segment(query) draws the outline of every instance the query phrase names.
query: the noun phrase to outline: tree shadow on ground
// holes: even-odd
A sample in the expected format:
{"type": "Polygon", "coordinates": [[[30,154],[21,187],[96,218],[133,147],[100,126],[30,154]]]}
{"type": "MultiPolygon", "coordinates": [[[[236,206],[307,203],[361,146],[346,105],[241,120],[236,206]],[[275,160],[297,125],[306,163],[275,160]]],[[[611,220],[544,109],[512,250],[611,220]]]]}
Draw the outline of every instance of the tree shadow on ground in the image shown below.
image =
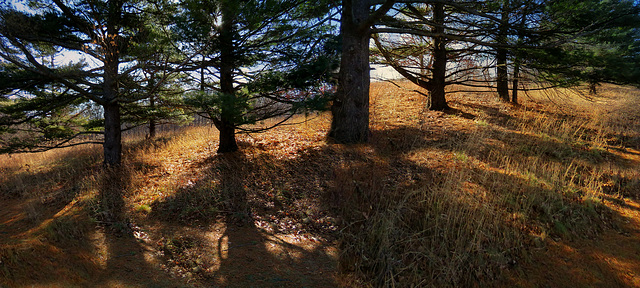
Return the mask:
{"type": "Polygon", "coordinates": [[[0,245],[10,243],[14,238],[18,239],[25,236],[30,231],[40,226],[47,220],[52,218],[72,202],[82,190],[82,182],[72,176],[84,178],[90,175],[99,169],[96,165],[95,154],[84,150],[79,156],[76,150],[69,150],[59,153],[62,160],[68,158],[68,162],[63,160],[56,161],[47,167],[32,167],[28,164],[5,171],[0,171],[7,175],[13,176],[4,178],[4,182],[0,183],[0,199],[4,206],[0,213],[0,234],[11,234],[10,237],[0,237],[0,245]],[[51,187],[51,190],[46,190],[42,187],[51,187]],[[84,171],[78,174],[77,170],[84,171]]]}
{"type": "Polygon", "coordinates": [[[94,216],[99,224],[93,240],[96,244],[95,249],[99,249],[96,254],[104,257],[101,262],[101,269],[93,279],[89,281],[91,286],[99,287],[179,287],[184,284],[170,277],[160,269],[159,263],[153,263],[156,251],[144,232],[132,222],[127,214],[125,198],[129,197],[130,191],[131,173],[125,169],[106,168],[102,176],[100,190],[94,205],[94,216]]]}
{"type": "Polygon", "coordinates": [[[477,117],[477,115],[470,113],[467,112],[456,108],[450,107],[450,108],[443,111],[445,114],[450,115],[458,116],[459,117],[470,120],[475,120],[477,117]]]}
{"type": "MultiPolygon", "coordinates": [[[[509,277],[503,286],[538,287],[542,286],[551,287],[637,287],[640,283],[640,258],[637,253],[640,249],[640,232],[637,217],[638,213],[636,209],[635,217],[625,216],[616,213],[614,221],[621,227],[614,229],[606,229],[594,239],[577,238],[572,241],[547,241],[547,245],[532,254],[530,263],[516,269],[509,271],[509,277]]],[[[638,207],[639,203],[634,199],[634,207],[638,207]]]]}
{"type": "MultiPolygon", "coordinates": [[[[94,187],[90,185],[71,190],[72,194],[54,192],[49,195],[44,195],[49,202],[43,202],[44,211],[39,211],[41,218],[39,222],[23,227],[20,221],[17,225],[20,231],[13,229],[9,234],[14,241],[0,243],[0,260],[4,269],[0,273],[2,282],[10,287],[35,285],[56,286],[116,287],[120,286],[151,287],[178,287],[175,281],[169,278],[147,260],[149,249],[133,235],[135,231],[126,216],[124,210],[130,176],[126,171],[116,172],[111,169],[87,169],[86,175],[96,174],[93,180],[98,186],[94,187]],[[96,187],[94,196],[89,190],[96,187]]],[[[20,209],[11,209],[0,215],[2,220],[15,218],[23,213],[20,209]]],[[[82,178],[71,182],[77,185],[90,180],[82,178]]],[[[5,221],[2,228],[11,228],[13,224],[5,221]]],[[[13,199],[18,206],[23,205],[22,199],[13,199]]]]}
{"type": "MultiPolygon", "coordinates": [[[[466,154],[491,166],[474,168],[470,180],[487,193],[492,193],[503,205],[506,211],[520,217],[525,213],[525,219],[533,219],[538,228],[529,231],[536,235],[548,235],[546,245],[530,244],[530,260],[508,270],[510,280],[503,286],[539,287],[637,287],[640,283],[640,258],[637,253],[640,249],[638,216],[640,209],[636,199],[638,188],[637,173],[625,172],[621,175],[615,171],[629,169],[633,163],[621,155],[612,153],[607,149],[593,149],[579,143],[569,143],[561,139],[512,132],[521,119],[513,119],[509,121],[490,121],[497,129],[486,127],[491,139],[500,140],[470,146],[475,149],[464,149],[466,154]],[[508,174],[502,171],[506,162],[490,156],[497,149],[512,157],[516,163],[525,163],[534,159],[536,164],[518,174],[513,172],[508,174]],[[556,163],[571,178],[573,173],[580,174],[574,179],[566,179],[563,186],[552,186],[558,175],[544,174],[544,168],[536,168],[549,162],[556,163]],[[569,184],[586,187],[589,176],[599,175],[597,179],[603,186],[590,188],[605,193],[590,200],[584,193],[589,189],[573,190],[569,184]],[[605,205],[601,199],[614,203],[605,205]]],[[[545,115],[561,120],[566,119],[572,121],[575,116],[544,111],[545,115]]],[[[583,131],[586,136],[597,135],[597,130],[583,131]]],[[[483,109],[476,105],[471,108],[483,109]]],[[[496,112],[489,108],[488,113],[496,112]]]]}
{"type": "Polygon", "coordinates": [[[286,171],[278,171],[276,167],[283,164],[265,155],[249,156],[236,152],[211,157],[198,165],[206,170],[205,177],[177,191],[175,195],[153,203],[150,218],[159,220],[154,224],[163,236],[163,249],[169,271],[178,276],[189,278],[205,286],[252,287],[336,287],[335,276],[336,252],[330,242],[317,240],[311,235],[299,229],[300,224],[287,214],[293,213],[296,200],[302,197],[296,194],[304,191],[290,191],[287,186],[286,171]],[[174,231],[169,227],[184,226],[174,231]]]}
{"type": "MultiPolygon", "coordinates": [[[[577,143],[566,143],[564,140],[534,135],[526,135],[510,130],[515,127],[513,121],[497,108],[477,105],[471,108],[486,110],[497,119],[490,121],[493,125],[478,126],[477,132],[464,132],[441,130],[428,130],[411,126],[403,126],[386,129],[372,130],[372,146],[377,152],[395,159],[403,159],[407,160],[424,149],[457,154],[461,156],[451,168],[457,168],[449,173],[464,170],[465,179],[487,177],[483,182],[479,179],[470,181],[466,191],[472,193],[505,194],[490,196],[499,198],[493,206],[506,209],[516,217],[526,217],[529,227],[520,232],[506,216],[500,225],[506,225],[505,230],[513,229],[512,233],[521,233],[525,235],[533,228],[535,233],[540,233],[542,228],[555,237],[581,240],[594,237],[605,231],[610,231],[616,226],[605,219],[620,213],[604,205],[593,206],[583,198],[584,194],[579,193],[567,193],[569,187],[545,188],[547,184],[557,180],[537,169],[524,169],[518,177],[498,171],[505,168],[505,159],[494,155],[503,155],[511,160],[524,163],[534,158],[546,163],[556,163],[557,167],[565,166],[560,175],[571,168],[582,175],[590,175],[601,172],[606,176],[606,171],[598,171],[598,165],[609,163],[620,169],[627,168],[626,159],[605,149],[593,149],[577,143]],[[470,169],[471,163],[480,160],[481,168],[470,169]],[[530,202],[523,204],[518,195],[530,202]],[[503,193],[495,190],[499,188],[504,189],[503,193]]],[[[611,280],[602,283],[627,283],[617,270],[610,270],[600,276],[611,280]]],[[[608,267],[608,261],[626,261],[625,257],[613,257],[608,260],[591,260],[591,264],[608,267]]],[[[613,182],[616,186],[633,187],[636,183],[624,176],[613,182]]],[[[573,181],[578,185],[584,185],[589,180],[585,178],[573,180],[564,183],[568,185],[573,181]]],[[[444,180],[436,175],[432,183],[423,183],[437,186],[444,180]]],[[[633,267],[637,267],[638,259],[631,257],[628,262],[633,267]]],[[[578,278],[576,283],[589,284],[588,280],[578,278]]],[[[601,249],[595,249],[594,253],[608,253],[601,249]]],[[[369,214],[359,220],[366,223],[369,214]]],[[[386,201],[399,201],[387,196],[386,201]]],[[[613,187],[612,190],[621,191],[620,187],[613,187]]],[[[381,274],[372,273],[373,279],[381,274]]],[[[637,241],[629,244],[635,247],[637,241]]],[[[372,173],[370,177],[378,177],[372,173]]]]}
{"type": "MultiPolygon", "coordinates": [[[[503,110],[503,107],[497,107],[488,105],[484,105],[476,103],[466,103],[456,102],[456,106],[462,106],[458,110],[465,111],[463,115],[468,115],[466,114],[475,115],[464,110],[479,111],[487,115],[491,119],[497,121],[500,123],[505,123],[503,122],[511,118],[511,116],[503,110]]],[[[468,118],[463,116],[463,118],[470,119],[472,120],[474,118],[468,118]]]]}
{"type": "MultiPolygon", "coordinates": [[[[513,219],[511,229],[520,226],[524,227],[523,232],[531,233],[524,240],[527,245],[527,256],[519,261],[520,265],[515,265],[506,270],[507,278],[500,282],[503,286],[537,287],[636,287],[640,262],[637,252],[640,246],[637,218],[625,216],[617,210],[604,205],[588,205],[577,199],[571,200],[559,190],[544,188],[529,178],[476,168],[470,180],[492,195],[488,201],[498,203],[489,206],[501,207],[507,212],[519,217],[513,219]],[[526,219],[533,219],[536,221],[527,223],[526,219]],[[503,183],[499,187],[494,183],[503,183]],[[539,241],[542,234],[544,241],[539,241]]],[[[627,204],[634,212],[638,214],[637,206],[627,204]]]]}
{"type": "MultiPolygon", "coordinates": [[[[481,143],[473,132],[400,126],[392,128],[372,130],[370,145],[310,145],[297,148],[284,144],[273,149],[286,150],[291,154],[270,154],[267,149],[242,143],[242,152],[215,156],[198,161],[187,169],[203,170],[202,177],[184,184],[170,195],[153,203],[151,213],[140,230],[136,224],[115,216],[126,210],[132,173],[104,179],[97,202],[102,205],[95,214],[103,226],[92,236],[75,237],[81,242],[104,242],[94,247],[104,260],[96,264],[85,259],[90,271],[106,271],[87,286],[134,286],[161,287],[185,285],[204,286],[268,287],[337,286],[334,273],[337,253],[333,239],[339,238],[341,271],[366,273],[378,287],[411,280],[404,277],[423,277],[417,283],[437,283],[455,287],[457,277],[466,277],[467,281],[490,281],[506,267],[516,271],[521,267],[511,262],[513,243],[503,246],[503,231],[520,232],[508,219],[493,225],[490,237],[476,225],[477,216],[516,214],[526,207],[531,222],[543,221],[542,226],[561,235],[564,227],[571,226],[575,215],[555,204],[576,199],[562,197],[559,192],[535,183],[536,179],[544,178],[533,170],[528,178],[497,171],[504,163],[490,156],[492,151],[509,149],[508,154],[548,158],[558,163],[592,159],[590,154],[568,144],[537,137],[483,128],[496,142],[481,143]],[[425,165],[412,155],[427,149],[449,155],[460,153],[488,164],[478,169],[465,157],[447,163],[456,165],[441,170],[425,165]],[[453,200],[454,204],[447,204],[448,193],[437,194],[460,170],[471,185],[461,191],[470,194],[453,200]],[[499,211],[486,211],[479,195],[484,191],[497,199],[499,211]],[[406,276],[408,268],[434,264],[451,264],[450,269],[434,266],[406,276]],[[458,236],[466,230],[480,231],[474,243],[458,236]],[[478,261],[456,256],[464,249],[473,249],[478,261]],[[541,199],[539,204],[521,204],[519,196],[541,199]],[[429,197],[432,205],[422,206],[425,201],[415,196],[417,191],[429,197]],[[115,195],[112,202],[99,200],[105,195],[115,195]],[[571,152],[553,155],[555,150],[571,152]],[[472,214],[454,214],[465,210],[472,214]],[[503,185],[502,190],[496,190],[496,185],[503,185]],[[151,259],[162,259],[158,264],[151,259]],[[464,276],[445,273],[469,274],[464,276]]],[[[606,259],[600,258],[593,261],[599,267],[607,267],[606,259]]],[[[615,275],[603,274],[619,283],[621,278],[615,275]]],[[[595,253],[605,253],[604,249],[589,249],[595,253]]],[[[613,156],[605,154],[605,159],[619,160],[613,156]]]]}
{"type": "Polygon", "coordinates": [[[3,206],[0,210],[0,269],[0,285],[4,283],[10,287],[18,284],[23,285],[54,283],[76,273],[87,275],[94,265],[66,252],[90,247],[86,240],[86,232],[92,227],[88,215],[74,205],[74,200],[82,191],[82,182],[69,176],[81,174],[79,178],[83,178],[95,171],[95,153],[91,153],[90,149],[80,151],[68,150],[57,153],[62,157],[69,158],[69,163],[61,160],[49,164],[45,167],[33,167],[27,164],[3,171],[6,176],[0,184],[0,201],[3,206]],[[82,263],[76,267],[71,267],[57,263],[82,263]],[[84,173],[76,173],[79,166],[84,173]]]}

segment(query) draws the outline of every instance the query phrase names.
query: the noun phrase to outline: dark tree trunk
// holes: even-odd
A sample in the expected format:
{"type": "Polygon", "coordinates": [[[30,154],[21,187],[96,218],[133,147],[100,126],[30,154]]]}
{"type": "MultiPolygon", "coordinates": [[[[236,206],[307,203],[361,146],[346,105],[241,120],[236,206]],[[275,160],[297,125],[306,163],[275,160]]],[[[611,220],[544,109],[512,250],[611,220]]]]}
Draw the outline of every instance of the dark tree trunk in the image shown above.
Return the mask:
{"type": "Polygon", "coordinates": [[[497,51],[496,58],[497,67],[496,68],[496,88],[499,98],[507,103],[509,100],[508,76],[507,63],[507,53],[506,49],[500,49],[500,47],[497,51]]]}
{"type": "Polygon", "coordinates": [[[121,4],[115,3],[110,3],[108,20],[107,35],[114,41],[106,41],[105,46],[105,52],[103,84],[103,98],[104,104],[102,105],[104,110],[104,142],[103,146],[104,154],[104,166],[118,166],[121,162],[121,154],[122,150],[121,137],[121,122],[120,107],[118,101],[118,85],[117,81],[119,64],[119,53],[118,32],[117,23],[119,23],[121,14],[121,4]]]}
{"type": "Polygon", "coordinates": [[[514,67],[512,83],[512,89],[511,102],[515,104],[518,104],[518,93],[519,77],[520,63],[520,59],[516,58],[514,62],[514,67]]]}
{"type": "Polygon", "coordinates": [[[121,162],[121,154],[122,150],[121,141],[121,132],[120,109],[119,105],[116,103],[112,103],[103,106],[104,112],[104,142],[103,146],[104,152],[104,164],[107,166],[118,166],[121,162]]]}
{"type": "Polygon", "coordinates": [[[597,95],[597,90],[598,82],[594,81],[590,81],[588,87],[589,85],[589,94],[592,95],[597,95]]]}
{"type": "Polygon", "coordinates": [[[219,147],[216,153],[224,153],[237,151],[238,147],[235,136],[235,125],[231,123],[219,121],[214,121],[216,127],[219,131],[219,147]]]}
{"type": "MultiPolygon", "coordinates": [[[[148,125],[149,129],[149,133],[148,138],[153,140],[156,136],[156,117],[155,115],[151,115],[148,125]]],[[[155,96],[153,93],[150,97],[149,101],[150,107],[151,108],[153,112],[151,113],[155,113],[155,106],[156,108],[155,101],[155,96]]],[[[156,85],[154,81],[150,81],[152,85],[156,85]]],[[[153,80],[153,76],[152,75],[152,80],[153,80]]],[[[150,86],[153,87],[155,86],[150,86]]]]}
{"type": "Polygon", "coordinates": [[[235,97],[234,78],[233,80],[234,60],[233,25],[234,14],[230,9],[227,4],[223,4],[222,24],[220,29],[220,41],[221,49],[219,73],[220,71],[220,86],[223,97],[219,119],[214,119],[214,123],[219,132],[219,146],[217,153],[237,152],[238,148],[235,137],[235,124],[233,120],[233,116],[236,112],[235,97]]]}
{"type": "MultiPolygon", "coordinates": [[[[522,55],[516,51],[514,59],[514,66],[512,84],[513,85],[512,90],[511,102],[518,105],[518,99],[520,72],[522,55]]],[[[521,17],[519,26],[518,35],[518,48],[522,45],[524,41],[523,29],[525,29],[528,11],[525,9],[520,17],[521,17]]]]}
{"type": "Polygon", "coordinates": [[[156,136],[156,121],[153,119],[152,118],[149,122],[149,134],[148,138],[150,139],[154,139],[156,136]]]}
{"type": "Polygon", "coordinates": [[[507,103],[509,100],[508,75],[507,59],[508,51],[504,46],[507,42],[508,14],[507,8],[507,4],[503,3],[501,15],[501,22],[498,27],[497,44],[499,45],[496,51],[496,88],[499,98],[507,103]]]}
{"type": "MultiPolygon", "coordinates": [[[[440,111],[448,109],[445,90],[446,84],[446,71],[447,59],[446,42],[444,37],[434,37],[434,48],[433,55],[434,59],[433,66],[433,70],[430,93],[430,110],[436,110],[440,111]]],[[[433,30],[438,36],[445,32],[444,26],[445,16],[444,4],[441,3],[433,4],[434,21],[436,25],[433,30]]]]}
{"type": "Polygon", "coordinates": [[[332,106],[332,122],[328,136],[338,143],[363,143],[368,140],[369,132],[369,93],[370,77],[369,50],[370,28],[360,26],[369,17],[369,0],[343,0],[343,5],[341,26],[342,44],[342,55],[337,93],[332,106]]]}

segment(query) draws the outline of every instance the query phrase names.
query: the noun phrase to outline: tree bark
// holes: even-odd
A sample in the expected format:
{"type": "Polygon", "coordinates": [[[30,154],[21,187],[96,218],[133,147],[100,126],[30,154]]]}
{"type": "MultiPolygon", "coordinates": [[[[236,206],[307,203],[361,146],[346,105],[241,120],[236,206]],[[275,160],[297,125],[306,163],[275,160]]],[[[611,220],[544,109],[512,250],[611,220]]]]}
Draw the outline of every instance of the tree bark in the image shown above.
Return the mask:
{"type": "Polygon", "coordinates": [[[153,118],[149,120],[149,133],[148,138],[150,139],[154,139],[156,136],[156,120],[153,118]]]}
{"type": "Polygon", "coordinates": [[[220,72],[220,85],[222,96],[221,112],[218,119],[214,119],[214,123],[219,132],[219,146],[217,153],[237,152],[238,148],[235,137],[235,125],[233,120],[233,116],[236,112],[235,97],[234,78],[233,80],[234,58],[233,27],[234,14],[230,9],[228,4],[223,3],[222,16],[222,23],[220,33],[220,43],[221,47],[219,74],[220,72]]]}
{"type": "Polygon", "coordinates": [[[103,146],[104,154],[104,166],[118,166],[121,162],[122,147],[121,140],[121,120],[120,107],[118,101],[118,85],[117,80],[119,71],[119,57],[120,49],[118,41],[120,40],[118,36],[118,24],[120,20],[121,14],[122,3],[116,1],[115,3],[110,3],[107,25],[107,38],[111,41],[105,41],[105,53],[103,83],[103,92],[104,128],[104,142],[103,146]]]}
{"type": "Polygon", "coordinates": [[[597,95],[597,90],[598,82],[596,81],[589,81],[588,83],[589,91],[589,95],[597,95]]]}
{"type": "MultiPolygon", "coordinates": [[[[515,53],[514,62],[514,67],[512,83],[513,87],[512,86],[512,91],[511,102],[518,105],[518,95],[520,74],[521,62],[522,57],[519,53],[515,53]]],[[[518,35],[518,48],[522,45],[524,41],[524,34],[523,29],[525,29],[527,14],[528,16],[528,11],[525,9],[520,17],[521,17],[519,26],[518,35]]]]}
{"type": "MultiPolygon", "coordinates": [[[[445,90],[446,82],[446,69],[447,61],[446,40],[440,36],[438,37],[434,37],[434,48],[433,55],[434,59],[430,93],[430,110],[435,110],[440,111],[448,109],[445,90]]],[[[440,3],[433,4],[434,21],[436,25],[434,26],[433,31],[438,35],[444,34],[444,27],[445,15],[444,4],[440,3]]]]}
{"type": "Polygon", "coordinates": [[[338,143],[363,143],[368,141],[369,131],[369,99],[370,77],[369,52],[370,27],[361,27],[369,15],[369,0],[343,0],[343,5],[341,25],[342,45],[342,55],[337,93],[332,106],[332,122],[328,136],[338,143]]]}
{"type": "Polygon", "coordinates": [[[518,94],[519,76],[520,64],[520,60],[517,56],[514,62],[514,67],[512,83],[512,89],[511,102],[515,104],[518,104],[518,94]]]}
{"type": "Polygon", "coordinates": [[[235,125],[232,123],[220,121],[214,121],[215,126],[219,131],[219,147],[216,153],[225,153],[237,151],[238,147],[235,136],[235,125]]]}
{"type": "Polygon", "coordinates": [[[500,99],[508,103],[510,97],[509,96],[508,81],[507,58],[507,53],[506,49],[497,48],[496,61],[497,64],[496,69],[496,90],[500,99]]]}
{"type": "Polygon", "coordinates": [[[121,162],[121,154],[122,150],[121,139],[121,131],[120,108],[118,103],[110,103],[103,106],[104,112],[104,142],[103,146],[104,154],[104,162],[105,166],[118,166],[121,162]]]}
{"type": "Polygon", "coordinates": [[[507,4],[504,0],[502,7],[501,17],[501,21],[498,26],[497,44],[501,45],[496,49],[496,88],[499,98],[507,103],[509,100],[508,76],[507,59],[508,53],[507,48],[499,47],[506,44],[507,40],[508,17],[507,4]]]}
{"type": "MultiPolygon", "coordinates": [[[[150,95],[149,96],[149,105],[151,109],[153,114],[151,116],[148,125],[149,129],[149,133],[148,138],[153,140],[156,136],[156,118],[155,111],[156,107],[155,98],[156,98],[155,91],[152,91],[150,95]]],[[[149,83],[150,88],[153,89],[157,84],[153,75],[152,75],[150,80],[149,83]]]]}

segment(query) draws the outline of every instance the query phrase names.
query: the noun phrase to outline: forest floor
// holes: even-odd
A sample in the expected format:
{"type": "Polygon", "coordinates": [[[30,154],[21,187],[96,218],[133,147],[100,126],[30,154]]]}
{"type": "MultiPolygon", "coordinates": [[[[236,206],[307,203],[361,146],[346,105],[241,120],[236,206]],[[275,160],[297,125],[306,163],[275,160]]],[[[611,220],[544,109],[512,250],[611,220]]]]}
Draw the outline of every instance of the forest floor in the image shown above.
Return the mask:
{"type": "Polygon", "coordinates": [[[535,253],[530,262],[523,265],[511,273],[513,286],[530,287],[640,287],[640,201],[636,199],[625,199],[619,201],[607,202],[607,206],[615,213],[613,221],[616,229],[606,229],[599,235],[592,239],[556,240],[548,241],[546,247],[540,249],[541,253],[535,253]]]}
{"type": "Polygon", "coordinates": [[[373,83],[371,103],[371,143],[348,146],[327,143],[325,137],[330,119],[327,112],[294,119],[299,123],[252,135],[238,135],[240,152],[216,156],[217,132],[212,127],[192,127],[165,133],[155,140],[127,139],[122,171],[103,171],[99,146],[85,146],[34,154],[0,156],[0,287],[330,287],[397,286],[608,287],[640,287],[640,105],[640,92],[627,87],[603,86],[600,97],[588,101],[570,92],[523,95],[519,106],[501,103],[489,94],[451,94],[450,112],[428,111],[424,99],[408,84],[373,83]]]}

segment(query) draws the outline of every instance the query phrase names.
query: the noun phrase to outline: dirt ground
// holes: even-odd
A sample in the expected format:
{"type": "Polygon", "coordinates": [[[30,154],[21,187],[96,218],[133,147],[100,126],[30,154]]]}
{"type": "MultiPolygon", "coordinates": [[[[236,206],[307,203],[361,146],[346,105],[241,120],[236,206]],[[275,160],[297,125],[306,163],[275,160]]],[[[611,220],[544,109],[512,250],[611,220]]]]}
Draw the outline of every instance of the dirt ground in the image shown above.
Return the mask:
{"type": "Polygon", "coordinates": [[[137,226],[131,227],[132,235],[108,231],[98,226],[80,243],[58,247],[41,238],[25,237],[30,231],[24,231],[23,225],[13,225],[21,222],[24,216],[19,201],[6,201],[0,213],[0,244],[4,248],[1,262],[26,261],[25,263],[10,263],[16,270],[5,271],[6,275],[13,275],[11,283],[1,278],[0,287],[337,287],[337,249],[333,243],[302,235],[273,234],[252,226],[236,226],[228,227],[224,224],[217,224],[207,227],[162,227],[163,231],[157,231],[152,227],[141,228],[137,226]],[[171,240],[162,237],[151,239],[150,235],[171,235],[171,240]],[[22,242],[26,238],[31,238],[29,245],[22,242]]]}
{"type": "MultiPolygon", "coordinates": [[[[0,285],[0,287],[338,287],[337,263],[338,251],[335,244],[303,235],[279,235],[265,232],[258,227],[217,224],[206,227],[190,227],[154,228],[153,223],[147,223],[145,228],[133,227],[133,236],[114,236],[97,227],[87,238],[87,242],[61,254],[55,246],[40,241],[28,251],[14,251],[16,258],[33,257],[26,265],[18,265],[26,271],[14,271],[22,275],[17,281],[0,285]],[[148,235],[164,235],[155,229],[172,229],[173,241],[162,238],[153,239],[148,235]],[[40,254],[48,256],[37,259],[40,254]],[[171,257],[171,253],[181,256],[171,257]]],[[[640,200],[625,199],[621,201],[606,201],[607,205],[618,214],[613,217],[613,226],[594,239],[550,240],[542,248],[535,248],[532,258],[508,271],[506,280],[499,286],[508,287],[640,287],[640,200]]],[[[3,207],[0,211],[0,244],[5,247],[16,246],[32,227],[20,224],[25,222],[24,202],[16,200],[3,200],[3,207]]],[[[1,261],[12,261],[5,254],[1,261]]]]}
{"type": "Polygon", "coordinates": [[[607,205],[618,214],[614,216],[612,226],[594,239],[550,240],[544,248],[537,249],[539,253],[534,253],[529,263],[525,263],[510,272],[509,281],[503,286],[526,287],[640,287],[640,201],[636,199],[625,199],[620,201],[608,202],[607,205]]]}

